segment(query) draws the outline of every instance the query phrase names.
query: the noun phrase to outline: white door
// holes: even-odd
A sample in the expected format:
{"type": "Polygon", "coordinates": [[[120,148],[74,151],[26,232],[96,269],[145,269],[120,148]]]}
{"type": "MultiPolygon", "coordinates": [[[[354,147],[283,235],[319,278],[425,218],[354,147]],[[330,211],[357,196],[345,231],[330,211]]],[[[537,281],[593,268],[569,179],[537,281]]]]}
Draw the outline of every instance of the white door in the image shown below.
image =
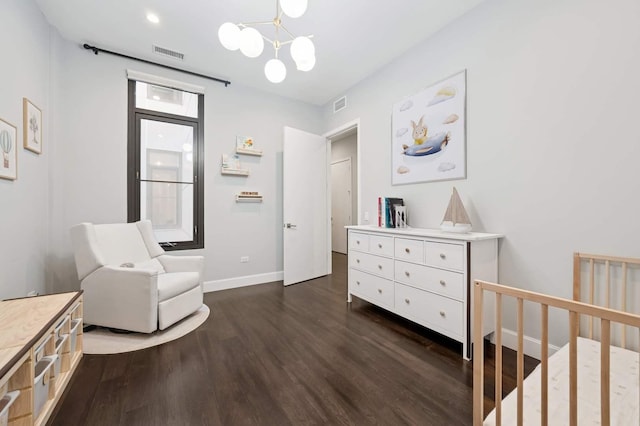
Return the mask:
{"type": "Polygon", "coordinates": [[[332,250],[339,253],[347,254],[347,242],[345,225],[352,225],[351,219],[352,209],[352,189],[351,158],[337,161],[331,164],[331,206],[332,250]]]}
{"type": "Polygon", "coordinates": [[[327,186],[328,144],[326,138],[288,127],[284,127],[283,159],[283,241],[284,285],[289,285],[328,274],[328,225],[327,186]]]}

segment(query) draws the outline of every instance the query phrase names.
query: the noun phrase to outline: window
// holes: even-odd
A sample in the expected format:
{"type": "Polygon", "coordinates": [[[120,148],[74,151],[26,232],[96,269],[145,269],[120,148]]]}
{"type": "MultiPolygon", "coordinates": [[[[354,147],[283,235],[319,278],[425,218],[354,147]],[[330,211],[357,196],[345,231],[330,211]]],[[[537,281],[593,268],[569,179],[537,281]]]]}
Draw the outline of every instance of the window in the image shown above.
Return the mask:
{"type": "Polygon", "coordinates": [[[204,95],[129,79],[128,176],[128,222],[144,219],[151,220],[156,238],[166,250],[204,248],[204,242],[204,118],[204,95]]]}

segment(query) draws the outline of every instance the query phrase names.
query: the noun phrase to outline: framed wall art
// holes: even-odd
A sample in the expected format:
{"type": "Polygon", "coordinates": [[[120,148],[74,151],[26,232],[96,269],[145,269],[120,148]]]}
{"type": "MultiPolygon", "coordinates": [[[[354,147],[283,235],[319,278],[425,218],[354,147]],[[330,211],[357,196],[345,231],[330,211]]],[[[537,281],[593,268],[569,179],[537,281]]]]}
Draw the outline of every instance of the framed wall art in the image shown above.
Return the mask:
{"type": "Polygon", "coordinates": [[[0,178],[4,179],[13,180],[17,180],[17,148],[16,144],[17,134],[17,128],[4,120],[0,119],[0,178]]]}
{"type": "Polygon", "coordinates": [[[396,185],[466,178],[466,70],[463,70],[421,91],[394,104],[392,116],[392,185],[396,185]]]}
{"type": "Polygon", "coordinates": [[[42,153],[42,113],[40,109],[27,98],[23,98],[23,132],[24,148],[29,150],[38,154],[42,153]]]}

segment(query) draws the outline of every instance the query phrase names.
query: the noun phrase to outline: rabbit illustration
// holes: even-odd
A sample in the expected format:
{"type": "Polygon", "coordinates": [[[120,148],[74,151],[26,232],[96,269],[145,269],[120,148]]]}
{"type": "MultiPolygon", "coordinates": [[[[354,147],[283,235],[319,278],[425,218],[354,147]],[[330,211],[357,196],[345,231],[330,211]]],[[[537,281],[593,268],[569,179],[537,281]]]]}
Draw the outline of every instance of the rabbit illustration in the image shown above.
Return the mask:
{"type": "Polygon", "coordinates": [[[416,145],[422,145],[427,138],[427,126],[423,125],[423,121],[424,115],[419,120],[417,124],[411,119],[411,124],[413,128],[412,136],[416,145]]]}

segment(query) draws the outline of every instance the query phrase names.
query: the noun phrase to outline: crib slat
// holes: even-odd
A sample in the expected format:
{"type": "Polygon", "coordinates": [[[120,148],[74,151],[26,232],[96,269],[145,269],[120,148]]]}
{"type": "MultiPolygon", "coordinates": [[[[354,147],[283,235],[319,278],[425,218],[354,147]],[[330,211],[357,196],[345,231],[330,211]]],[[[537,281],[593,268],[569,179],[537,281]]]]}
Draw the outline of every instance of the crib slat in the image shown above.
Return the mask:
{"type": "Polygon", "coordinates": [[[601,323],[601,359],[600,378],[601,411],[601,426],[610,426],[610,331],[610,321],[602,318],[601,323]]]}
{"type": "Polygon", "coordinates": [[[569,377],[570,381],[569,386],[569,396],[570,402],[569,406],[570,410],[570,426],[578,426],[577,417],[577,394],[578,390],[577,381],[577,331],[576,324],[578,320],[578,314],[571,310],[569,314],[570,318],[570,326],[569,355],[569,377]]]}
{"type": "Polygon", "coordinates": [[[495,339],[495,348],[496,352],[495,357],[495,377],[494,381],[495,385],[495,411],[496,425],[501,426],[502,414],[502,370],[503,364],[502,357],[503,353],[502,338],[502,296],[500,293],[496,293],[496,316],[495,339]]]}
{"type": "Polygon", "coordinates": [[[606,307],[610,309],[610,263],[608,259],[606,262],[605,260],[606,280],[606,307]]]}
{"type": "MultiPolygon", "coordinates": [[[[590,259],[589,262],[590,266],[589,289],[589,304],[594,304],[594,259],[590,259]]],[[[589,316],[589,338],[593,340],[593,324],[594,320],[593,316],[589,316]]]]}
{"type": "Polygon", "coordinates": [[[523,386],[524,374],[524,362],[523,339],[524,334],[523,315],[523,300],[520,296],[517,300],[517,345],[517,426],[523,426],[523,394],[524,390],[523,386]]]}
{"type": "Polygon", "coordinates": [[[484,342],[483,335],[483,288],[476,282],[474,286],[474,326],[473,365],[473,397],[474,401],[473,412],[473,422],[474,426],[482,426],[484,413],[484,351],[483,344],[477,344],[480,342],[484,342]]]}
{"type": "Polygon", "coordinates": [[[541,415],[541,426],[548,426],[548,305],[544,304],[541,304],[542,327],[541,328],[542,333],[541,340],[541,415]]]}
{"type": "MultiPolygon", "coordinates": [[[[623,285],[622,292],[622,310],[627,313],[627,263],[623,261],[622,266],[622,287],[623,285]]],[[[625,324],[621,324],[622,330],[621,344],[622,348],[626,348],[626,334],[627,328],[625,324]]]]}

